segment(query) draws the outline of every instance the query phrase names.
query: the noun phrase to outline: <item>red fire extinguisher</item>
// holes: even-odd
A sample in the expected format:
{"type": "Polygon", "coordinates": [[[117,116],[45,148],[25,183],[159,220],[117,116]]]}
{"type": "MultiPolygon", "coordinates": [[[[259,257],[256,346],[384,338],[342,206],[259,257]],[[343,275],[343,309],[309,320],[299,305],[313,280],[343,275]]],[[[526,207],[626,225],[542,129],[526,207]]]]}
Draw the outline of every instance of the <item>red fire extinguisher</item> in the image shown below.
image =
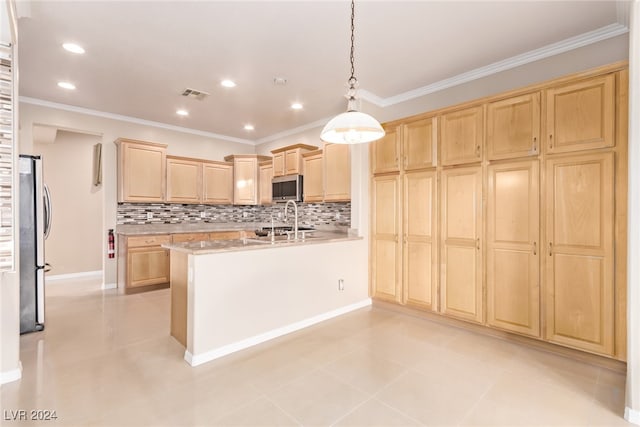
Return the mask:
{"type": "Polygon", "coordinates": [[[115,241],[114,230],[109,228],[108,233],[108,258],[114,258],[115,256],[115,241]]]}

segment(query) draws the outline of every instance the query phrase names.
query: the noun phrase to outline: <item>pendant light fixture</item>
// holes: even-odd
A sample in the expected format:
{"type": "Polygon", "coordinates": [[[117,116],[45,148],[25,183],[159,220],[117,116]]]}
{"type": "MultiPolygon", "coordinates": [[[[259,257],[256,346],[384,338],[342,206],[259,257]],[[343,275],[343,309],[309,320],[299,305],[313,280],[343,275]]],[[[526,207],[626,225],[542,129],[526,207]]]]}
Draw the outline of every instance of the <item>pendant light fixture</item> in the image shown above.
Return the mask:
{"type": "Polygon", "coordinates": [[[383,128],[377,120],[369,115],[358,111],[358,102],[356,96],[358,83],[355,76],[354,63],[354,27],[355,9],[354,0],[351,0],[351,48],[350,53],[351,75],[348,81],[349,88],[347,92],[348,105],[347,112],[340,114],[332,119],[326,124],[321,133],[321,139],[329,143],[348,144],[352,144],[372,142],[381,138],[385,135],[383,128]]]}

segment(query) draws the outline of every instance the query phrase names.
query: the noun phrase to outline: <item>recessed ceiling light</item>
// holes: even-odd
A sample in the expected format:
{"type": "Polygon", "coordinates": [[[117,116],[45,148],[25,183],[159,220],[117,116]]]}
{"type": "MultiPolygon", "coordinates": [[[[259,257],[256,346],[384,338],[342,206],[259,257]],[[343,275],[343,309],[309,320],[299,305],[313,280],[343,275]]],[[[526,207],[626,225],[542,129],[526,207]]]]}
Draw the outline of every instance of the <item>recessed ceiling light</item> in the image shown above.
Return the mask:
{"type": "Polygon", "coordinates": [[[76,86],[73,84],[69,82],[58,82],[58,86],[61,88],[67,89],[68,90],[72,90],[76,89],[76,86]]]}
{"type": "Polygon", "coordinates": [[[176,114],[182,116],[187,116],[189,115],[188,111],[181,109],[180,109],[176,111],[176,114]]]}
{"type": "Polygon", "coordinates": [[[246,124],[244,127],[245,130],[249,131],[253,131],[255,129],[253,125],[251,124],[246,124]]]}
{"type": "Polygon", "coordinates": [[[84,48],[74,43],[65,43],[62,45],[64,49],[70,52],[77,54],[84,54],[85,52],[84,48]]]}
{"type": "Polygon", "coordinates": [[[222,80],[220,84],[224,87],[231,88],[235,87],[236,85],[236,83],[234,81],[227,79],[223,80],[222,80]]]}
{"type": "Polygon", "coordinates": [[[300,103],[293,103],[292,105],[291,103],[291,108],[295,110],[301,110],[303,107],[304,106],[300,103]]]}

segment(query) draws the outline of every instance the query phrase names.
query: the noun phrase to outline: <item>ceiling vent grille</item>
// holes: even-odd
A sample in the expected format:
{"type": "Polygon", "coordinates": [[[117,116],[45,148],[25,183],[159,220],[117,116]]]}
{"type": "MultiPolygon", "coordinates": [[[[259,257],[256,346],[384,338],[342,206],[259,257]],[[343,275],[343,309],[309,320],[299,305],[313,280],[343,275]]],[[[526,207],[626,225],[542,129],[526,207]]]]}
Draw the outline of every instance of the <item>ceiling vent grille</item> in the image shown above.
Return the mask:
{"type": "Polygon", "coordinates": [[[198,100],[202,100],[206,97],[210,95],[209,93],[202,91],[189,88],[187,88],[182,92],[182,96],[193,98],[198,100]]]}

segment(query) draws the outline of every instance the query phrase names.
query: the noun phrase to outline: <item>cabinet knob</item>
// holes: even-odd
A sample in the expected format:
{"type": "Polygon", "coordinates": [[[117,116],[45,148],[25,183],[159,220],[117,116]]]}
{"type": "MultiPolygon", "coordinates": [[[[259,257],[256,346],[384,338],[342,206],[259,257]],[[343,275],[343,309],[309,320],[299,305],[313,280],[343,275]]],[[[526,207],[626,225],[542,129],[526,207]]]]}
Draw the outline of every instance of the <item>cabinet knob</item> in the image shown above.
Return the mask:
{"type": "Polygon", "coordinates": [[[553,135],[551,134],[549,134],[549,148],[552,149],[553,147],[553,135]]]}
{"type": "Polygon", "coordinates": [[[480,250],[480,240],[478,237],[476,240],[476,246],[477,250],[480,250]]]}
{"type": "Polygon", "coordinates": [[[479,157],[480,155],[481,148],[480,145],[477,145],[476,148],[476,156],[479,157]]]}
{"type": "Polygon", "coordinates": [[[537,255],[537,244],[534,240],[533,245],[533,255],[537,255]]]}
{"type": "Polygon", "coordinates": [[[533,139],[533,148],[532,148],[534,153],[538,152],[537,151],[537,137],[534,136],[533,139]]]}
{"type": "Polygon", "coordinates": [[[553,243],[549,242],[549,256],[552,256],[552,244],[553,243]]]}

